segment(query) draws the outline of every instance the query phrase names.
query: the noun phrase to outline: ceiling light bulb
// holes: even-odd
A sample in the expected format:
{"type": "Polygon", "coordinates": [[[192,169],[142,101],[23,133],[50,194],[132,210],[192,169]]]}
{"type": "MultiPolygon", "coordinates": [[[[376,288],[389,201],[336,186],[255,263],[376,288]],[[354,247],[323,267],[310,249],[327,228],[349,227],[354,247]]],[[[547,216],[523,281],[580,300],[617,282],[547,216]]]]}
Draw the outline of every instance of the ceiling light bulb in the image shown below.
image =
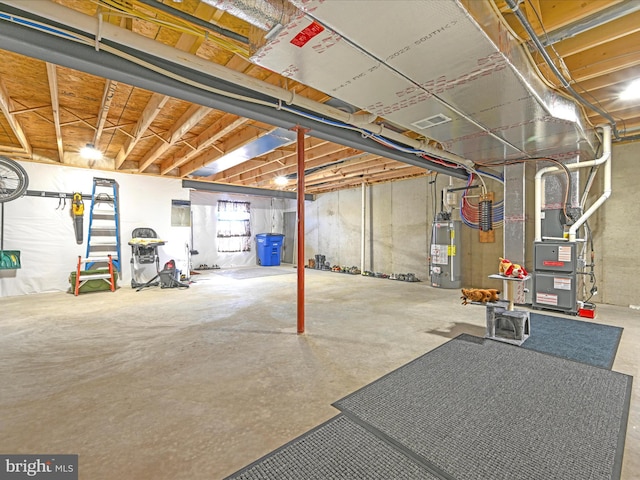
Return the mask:
{"type": "Polygon", "coordinates": [[[288,180],[287,177],[283,176],[279,176],[274,179],[275,183],[280,186],[283,186],[288,184],[288,180]]]}
{"type": "Polygon", "coordinates": [[[102,152],[96,149],[93,144],[85,144],[87,145],[80,150],[80,155],[84,158],[90,160],[100,160],[102,157],[102,152]]]}
{"type": "Polygon", "coordinates": [[[630,83],[624,91],[622,91],[619,97],[622,100],[629,100],[640,99],[640,79],[636,79],[630,83]]]}

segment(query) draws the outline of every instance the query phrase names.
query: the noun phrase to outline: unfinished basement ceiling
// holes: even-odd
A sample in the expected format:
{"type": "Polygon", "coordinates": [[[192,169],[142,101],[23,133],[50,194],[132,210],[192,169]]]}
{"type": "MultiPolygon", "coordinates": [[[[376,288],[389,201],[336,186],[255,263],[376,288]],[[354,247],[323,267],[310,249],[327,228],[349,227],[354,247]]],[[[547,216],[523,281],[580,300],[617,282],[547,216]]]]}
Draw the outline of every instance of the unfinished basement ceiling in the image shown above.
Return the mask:
{"type": "Polygon", "coordinates": [[[301,0],[285,4],[264,0],[221,1],[83,0],[31,1],[0,1],[0,47],[4,59],[0,66],[0,154],[24,160],[274,189],[276,176],[296,177],[295,134],[288,127],[297,123],[308,128],[306,139],[306,189],[311,194],[429,174],[432,170],[466,176],[451,160],[492,161],[537,156],[571,159],[578,152],[595,153],[593,125],[614,120],[619,140],[635,137],[640,130],[640,102],[621,102],[617,97],[626,84],[640,76],[640,1],[527,0],[518,7],[566,78],[560,81],[533,46],[525,29],[506,1],[386,1],[368,2],[301,0]],[[24,17],[94,41],[99,30],[102,43],[92,48],[61,36],[51,37],[49,51],[41,45],[49,35],[25,25],[24,17]],[[130,66],[120,56],[111,63],[109,47],[134,56],[144,52],[148,76],[141,65],[130,66]],[[220,85],[244,98],[251,92],[253,103],[218,101],[213,87],[220,85]],[[104,152],[102,160],[84,160],[78,151],[89,142],[104,152]],[[346,124],[352,121],[367,132],[341,129],[332,123],[346,124]],[[570,90],[579,93],[588,103],[575,102],[570,90]],[[390,148],[376,133],[391,139],[397,148],[390,148]],[[73,48],[87,48],[71,60],[73,48]],[[173,78],[164,77],[174,66],[173,78]]]}

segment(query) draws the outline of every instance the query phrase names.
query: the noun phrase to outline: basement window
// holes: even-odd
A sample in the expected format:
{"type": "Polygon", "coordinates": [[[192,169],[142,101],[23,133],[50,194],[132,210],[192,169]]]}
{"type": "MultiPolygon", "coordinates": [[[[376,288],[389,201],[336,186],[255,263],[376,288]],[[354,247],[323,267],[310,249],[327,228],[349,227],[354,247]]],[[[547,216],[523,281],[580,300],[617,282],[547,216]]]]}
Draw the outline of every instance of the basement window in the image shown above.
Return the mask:
{"type": "Polygon", "coordinates": [[[226,253],[229,252],[246,252],[251,251],[250,208],[250,202],[221,201],[217,201],[217,251],[226,253]]]}

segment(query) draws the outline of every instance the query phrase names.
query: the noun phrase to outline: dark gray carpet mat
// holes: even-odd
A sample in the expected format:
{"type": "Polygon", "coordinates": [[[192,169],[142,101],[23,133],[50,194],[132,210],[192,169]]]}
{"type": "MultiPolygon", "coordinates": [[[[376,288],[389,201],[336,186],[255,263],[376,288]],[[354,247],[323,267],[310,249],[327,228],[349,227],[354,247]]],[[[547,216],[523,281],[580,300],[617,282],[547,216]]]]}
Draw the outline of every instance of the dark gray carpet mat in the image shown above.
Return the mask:
{"type": "Polygon", "coordinates": [[[403,454],[356,423],[341,415],[332,419],[271,453],[227,478],[227,480],[350,480],[436,480],[440,479],[416,461],[403,454]]]}
{"type": "Polygon", "coordinates": [[[215,270],[215,274],[239,280],[263,277],[279,275],[293,274],[297,271],[292,268],[285,269],[285,268],[275,266],[267,267],[245,268],[222,270],[215,270]]]}
{"type": "Polygon", "coordinates": [[[466,335],[462,335],[337,402],[335,406],[348,415],[380,432],[421,458],[427,464],[458,480],[537,479],[594,480],[619,478],[627,423],[632,377],[611,371],[502,343],[466,335]]]}
{"type": "Polygon", "coordinates": [[[584,320],[571,319],[531,312],[530,317],[530,325],[531,335],[521,346],[525,348],[605,368],[611,369],[613,364],[623,330],[619,327],[604,325],[584,320]]]}

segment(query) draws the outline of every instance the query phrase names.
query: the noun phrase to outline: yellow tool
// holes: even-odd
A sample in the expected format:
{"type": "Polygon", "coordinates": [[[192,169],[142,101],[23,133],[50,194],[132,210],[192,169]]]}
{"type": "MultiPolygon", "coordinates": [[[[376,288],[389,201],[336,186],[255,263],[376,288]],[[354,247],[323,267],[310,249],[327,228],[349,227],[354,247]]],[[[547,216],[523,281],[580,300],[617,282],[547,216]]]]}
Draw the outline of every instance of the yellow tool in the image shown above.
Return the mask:
{"type": "Polygon", "coordinates": [[[76,240],[78,244],[83,244],[83,226],[84,204],[81,193],[73,193],[72,210],[72,214],[74,218],[74,228],[75,232],[76,240]]]}

